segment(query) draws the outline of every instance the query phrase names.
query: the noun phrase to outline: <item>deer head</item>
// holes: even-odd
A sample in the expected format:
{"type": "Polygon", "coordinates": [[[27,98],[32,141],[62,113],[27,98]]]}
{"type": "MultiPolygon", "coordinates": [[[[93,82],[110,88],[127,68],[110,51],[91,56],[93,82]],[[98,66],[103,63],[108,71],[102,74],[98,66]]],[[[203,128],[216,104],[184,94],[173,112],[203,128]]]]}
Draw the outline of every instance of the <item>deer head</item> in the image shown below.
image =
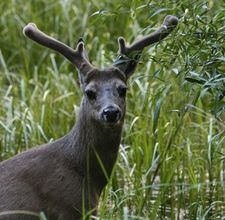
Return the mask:
{"type": "Polygon", "coordinates": [[[44,46],[52,49],[58,52],[68,59],[78,70],[82,90],[84,94],[83,103],[85,103],[85,107],[88,111],[87,117],[88,117],[95,122],[101,125],[110,126],[122,125],[125,112],[125,103],[127,79],[133,74],[142,52],[144,48],[165,38],[176,27],[178,20],[176,17],[169,15],[165,19],[161,27],[151,34],[135,42],[129,46],[126,45],[124,38],[120,37],[118,38],[119,50],[119,54],[116,60],[113,64],[112,67],[101,70],[94,67],[87,58],[83,40],[80,39],[75,50],[38,30],[35,24],[29,23],[24,29],[24,34],[31,39],[44,46]]]}

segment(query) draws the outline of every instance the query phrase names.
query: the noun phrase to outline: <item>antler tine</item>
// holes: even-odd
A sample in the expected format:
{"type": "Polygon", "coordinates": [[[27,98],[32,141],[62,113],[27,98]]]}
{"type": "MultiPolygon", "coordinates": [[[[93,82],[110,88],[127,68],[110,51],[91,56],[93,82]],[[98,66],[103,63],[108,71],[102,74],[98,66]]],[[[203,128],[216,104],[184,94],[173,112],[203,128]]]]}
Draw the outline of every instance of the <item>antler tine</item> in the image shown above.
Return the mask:
{"type": "Polygon", "coordinates": [[[160,28],[151,34],[135,42],[131,45],[130,46],[126,46],[126,44],[124,38],[120,37],[118,39],[119,49],[119,53],[125,55],[129,56],[132,52],[136,51],[140,51],[140,52],[146,47],[165,38],[165,37],[169,35],[176,26],[178,22],[178,18],[174,16],[170,15],[166,16],[162,25],[160,28]]]}
{"type": "Polygon", "coordinates": [[[61,42],[47,35],[38,29],[36,25],[34,23],[30,23],[24,27],[23,31],[24,35],[28,37],[34,41],[44,46],[54,50],[58,52],[64,56],[80,70],[85,63],[89,68],[93,68],[92,67],[90,63],[86,58],[84,54],[84,43],[79,41],[76,50],[73,49],[61,42]]]}

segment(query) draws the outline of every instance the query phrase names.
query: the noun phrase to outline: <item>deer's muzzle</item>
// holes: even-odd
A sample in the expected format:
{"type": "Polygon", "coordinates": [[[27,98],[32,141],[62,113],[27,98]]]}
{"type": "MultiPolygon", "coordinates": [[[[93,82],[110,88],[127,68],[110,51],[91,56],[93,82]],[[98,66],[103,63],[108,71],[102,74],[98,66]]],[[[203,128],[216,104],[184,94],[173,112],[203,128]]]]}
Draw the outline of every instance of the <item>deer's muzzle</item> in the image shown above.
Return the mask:
{"type": "Polygon", "coordinates": [[[121,117],[121,111],[118,107],[112,106],[108,106],[110,107],[107,107],[102,110],[102,114],[101,115],[103,120],[108,123],[115,123],[119,121],[121,117]]]}

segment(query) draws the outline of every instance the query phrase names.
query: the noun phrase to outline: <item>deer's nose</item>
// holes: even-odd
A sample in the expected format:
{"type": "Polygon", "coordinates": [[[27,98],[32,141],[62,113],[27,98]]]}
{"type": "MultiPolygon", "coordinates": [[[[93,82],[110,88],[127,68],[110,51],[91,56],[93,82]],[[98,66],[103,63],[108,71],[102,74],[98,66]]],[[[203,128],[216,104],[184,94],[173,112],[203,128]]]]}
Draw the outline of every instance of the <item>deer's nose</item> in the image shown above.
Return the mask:
{"type": "Polygon", "coordinates": [[[102,113],[102,117],[104,121],[108,122],[113,123],[117,122],[120,118],[121,116],[121,112],[119,108],[113,106],[109,106],[109,107],[103,109],[102,113]]]}

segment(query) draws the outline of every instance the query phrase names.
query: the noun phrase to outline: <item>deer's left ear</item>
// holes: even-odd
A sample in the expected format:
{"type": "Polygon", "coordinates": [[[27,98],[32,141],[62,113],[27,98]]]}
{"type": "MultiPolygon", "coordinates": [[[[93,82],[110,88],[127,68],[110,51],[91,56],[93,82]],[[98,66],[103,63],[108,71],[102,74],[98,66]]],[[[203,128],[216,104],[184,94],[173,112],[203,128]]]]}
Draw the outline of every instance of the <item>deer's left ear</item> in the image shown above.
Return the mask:
{"type": "Polygon", "coordinates": [[[133,74],[140,58],[142,52],[144,48],[150,45],[163,39],[167,36],[174,30],[178,23],[178,18],[174,16],[170,15],[168,15],[164,20],[164,21],[161,27],[157,30],[151,34],[146,36],[130,45],[131,46],[126,46],[126,42],[125,42],[124,38],[120,37],[118,38],[119,50],[119,55],[113,65],[114,66],[118,68],[123,72],[126,74],[127,79],[133,74]]]}

